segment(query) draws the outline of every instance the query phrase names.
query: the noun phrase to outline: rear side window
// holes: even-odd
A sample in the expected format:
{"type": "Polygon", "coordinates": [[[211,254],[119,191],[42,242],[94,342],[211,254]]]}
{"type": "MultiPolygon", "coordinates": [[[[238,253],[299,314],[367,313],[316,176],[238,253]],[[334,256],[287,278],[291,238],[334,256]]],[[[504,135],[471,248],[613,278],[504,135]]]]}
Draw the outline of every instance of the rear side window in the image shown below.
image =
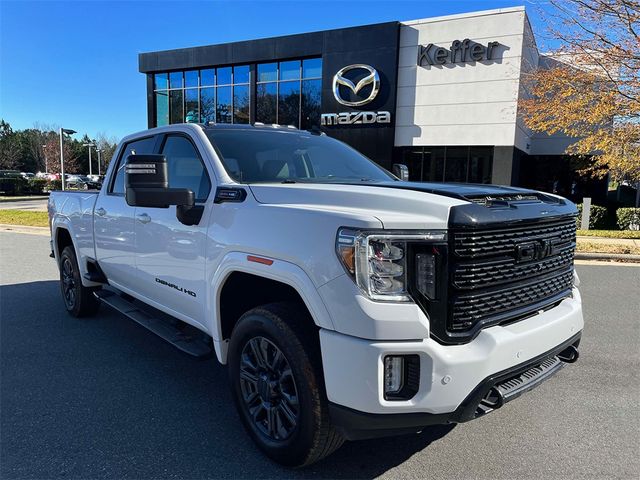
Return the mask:
{"type": "Polygon", "coordinates": [[[124,184],[124,174],[126,159],[131,154],[153,154],[156,138],[152,136],[126,143],[120,156],[116,174],[110,193],[124,195],[125,191],[124,184]]]}
{"type": "Polygon", "coordinates": [[[195,195],[196,201],[202,202],[206,200],[211,189],[211,183],[205,167],[193,143],[187,137],[176,135],[169,135],[166,140],[161,153],[167,158],[169,185],[170,188],[186,188],[192,190],[195,195]]]}

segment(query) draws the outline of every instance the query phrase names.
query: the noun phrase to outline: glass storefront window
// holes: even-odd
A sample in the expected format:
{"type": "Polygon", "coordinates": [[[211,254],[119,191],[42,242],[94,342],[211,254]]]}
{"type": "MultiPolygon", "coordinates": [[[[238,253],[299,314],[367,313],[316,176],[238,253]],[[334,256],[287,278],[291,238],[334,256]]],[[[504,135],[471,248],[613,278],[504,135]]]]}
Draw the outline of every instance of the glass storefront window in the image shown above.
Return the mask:
{"type": "Polygon", "coordinates": [[[169,90],[170,100],[170,122],[171,124],[184,122],[184,108],[183,101],[184,97],[183,94],[183,90],[169,90]]]}
{"type": "Polygon", "coordinates": [[[277,123],[277,83],[273,82],[268,83],[262,83],[257,85],[256,100],[256,121],[268,124],[277,123]]]}
{"type": "Polygon", "coordinates": [[[161,90],[168,89],[168,74],[166,73],[161,73],[159,74],[155,74],[154,77],[154,89],[157,90],[161,90]]]}
{"type": "Polygon", "coordinates": [[[200,121],[199,108],[198,89],[191,88],[185,90],[185,122],[190,123],[196,123],[200,121]]]}
{"type": "Polygon", "coordinates": [[[296,80],[300,78],[300,60],[292,61],[280,62],[279,75],[279,80],[296,80]]]}
{"type": "Polygon", "coordinates": [[[467,182],[468,151],[468,147],[447,147],[446,152],[445,177],[445,182],[467,182]]]}
{"type": "Polygon", "coordinates": [[[226,86],[224,87],[218,87],[217,89],[216,123],[232,123],[232,86],[226,86]]]}
{"type": "Polygon", "coordinates": [[[184,75],[185,87],[187,88],[191,88],[198,87],[198,72],[197,70],[193,70],[191,71],[186,71],[184,75]]]}
{"type": "Polygon", "coordinates": [[[301,117],[301,124],[300,128],[305,129],[309,129],[314,126],[319,126],[320,122],[321,108],[321,82],[320,78],[315,80],[302,80],[302,89],[301,104],[302,108],[301,117]]]}
{"type": "Polygon", "coordinates": [[[277,81],[277,63],[270,63],[266,64],[257,64],[257,82],[266,82],[277,81]]]}
{"type": "Polygon", "coordinates": [[[169,100],[168,91],[164,90],[165,91],[159,91],[155,93],[156,111],[156,126],[161,126],[169,124],[169,100]]]}
{"type": "Polygon", "coordinates": [[[491,183],[492,167],[492,159],[493,147],[488,146],[470,147],[469,158],[469,176],[468,181],[471,183],[491,183]]]}
{"type": "Polygon", "coordinates": [[[201,88],[200,91],[201,119],[203,123],[211,122],[215,122],[216,118],[215,113],[216,113],[215,104],[215,88],[201,88]]]}
{"type": "Polygon", "coordinates": [[[300,81],[287,81],[279,83],[278,108],[278,123],[282,125],[288,125],[299,126],[300,99],[300,81]]]}
{"type": "Polygon", "coordinates": [[[233,67],[233,83],[238,84],[249,83],[249,68],[248,64],[243,66],[237,66],[233,67]]]}
{"type": "Polygon", "coordinates": [[[249,123],[254,112],[256,122],[284,124],[306,129],[320,124],[322,58],[307,59],[249,65],[224,66],[166,73],[158,73],[153,75],[156,116],[155,125],[163,125],[169,123],[194,122],[249,123]],[[251,104],[251,88],[256,88],[255,106],[251,104]],[[251,74],[251,68],[255,68],[255,79],[251,74]]]}
{"type": "Polygon", "coordinates": [[[169,75],[170,85],[169,85],[171,89],[179,88],[183,88],[183,72],[171,72],[169,75]]]}
{"type": "Polygon", "coordinates": [[[491,183],[493,147],[487,146],[470,146],[454,147],[426,146],[424,147],[412,147],[405,150],[403,156],[403,162],[409,167],[410,181],[441,182],[491,183]]]}
{"type": "Polygon", "coordinates": [[[232,82],[231,78],[232,68],[230,67],[226,67],[222,68],[218,68],[216,72],[217,74],[217,85],[230,85],[232,82]]]}
{"type": "Polygon", "coordinates": [[[205,69],[200,71],[200,78],[201,86],[214,86],[215,84],[215,69],[205,69]]]}
{"type": "Polygon", "coordinates": [[[235,85],[233,88],[233,92],[234,96],[233,101],[234,110],[233,119],[233,123],[249,124],[249,85],[235,85]]]}
{"type": "Polygon", "coordinates": [[[310,59],[303,60],[302,67],[302,74],[304,79],[313,78],[321,78],[322,72],[322,59],[318,58],[310,59]]]}

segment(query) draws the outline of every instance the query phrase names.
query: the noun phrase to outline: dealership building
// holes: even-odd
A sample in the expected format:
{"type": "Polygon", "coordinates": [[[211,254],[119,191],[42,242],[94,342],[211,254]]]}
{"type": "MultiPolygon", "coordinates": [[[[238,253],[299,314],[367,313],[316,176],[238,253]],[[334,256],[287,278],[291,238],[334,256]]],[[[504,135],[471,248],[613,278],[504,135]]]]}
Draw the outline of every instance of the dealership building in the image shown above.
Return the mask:
{"type": "Polygon", "coordinates": [[[147,76],[148,127],[183,122],[256,123],[292,125],[304,129],[319,129],[347,143],[390,170],[393,163],[404,163],[410,168],[410,180],[513,184],[563,192],[574,180],[569,158],[562,155],[570,140],[559,136],[533,135],[518,116],[518,100],[526,94],[523,83],[527,72],[550,61],[539,53],[524,7],[518,7],[407,21],[399,21],[269,38],[140,54],[139,70],[147,76]]]}

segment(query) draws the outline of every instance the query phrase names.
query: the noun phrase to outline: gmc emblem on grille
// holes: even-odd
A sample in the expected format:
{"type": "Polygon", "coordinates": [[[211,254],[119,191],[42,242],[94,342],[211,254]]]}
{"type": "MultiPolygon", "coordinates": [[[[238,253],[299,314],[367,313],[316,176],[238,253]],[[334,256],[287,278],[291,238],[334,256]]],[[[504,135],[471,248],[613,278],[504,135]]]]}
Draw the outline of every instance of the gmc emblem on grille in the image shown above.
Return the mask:
{"type": "Polygon", "coordinates": [[[543,239],[518,245],[516,247],[516,261],[519,263],[543,259],[550,256],[554,253],[554,245],[550,239],[543,239]]]}

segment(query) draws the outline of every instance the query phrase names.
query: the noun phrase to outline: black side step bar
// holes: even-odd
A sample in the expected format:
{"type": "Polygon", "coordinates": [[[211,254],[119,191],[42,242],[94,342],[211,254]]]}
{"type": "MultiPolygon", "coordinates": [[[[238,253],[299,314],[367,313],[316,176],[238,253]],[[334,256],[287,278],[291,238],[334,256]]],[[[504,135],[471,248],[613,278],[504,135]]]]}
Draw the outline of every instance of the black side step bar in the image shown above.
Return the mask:
{"type": "Polygon", "coordinates": [[[127,300],[113,291],[102,289],[94,292],[95,296],[104,303],[128,317],[185,353],[200,359],[208,358],[213,354],[213,349],[211,345],[206,343],[200,335],[190,335],[188,332],[189,328],[185,328],[186,324],[178,320],[174,323],[154,317],[142,310],[132,302],[127,300]]]}

